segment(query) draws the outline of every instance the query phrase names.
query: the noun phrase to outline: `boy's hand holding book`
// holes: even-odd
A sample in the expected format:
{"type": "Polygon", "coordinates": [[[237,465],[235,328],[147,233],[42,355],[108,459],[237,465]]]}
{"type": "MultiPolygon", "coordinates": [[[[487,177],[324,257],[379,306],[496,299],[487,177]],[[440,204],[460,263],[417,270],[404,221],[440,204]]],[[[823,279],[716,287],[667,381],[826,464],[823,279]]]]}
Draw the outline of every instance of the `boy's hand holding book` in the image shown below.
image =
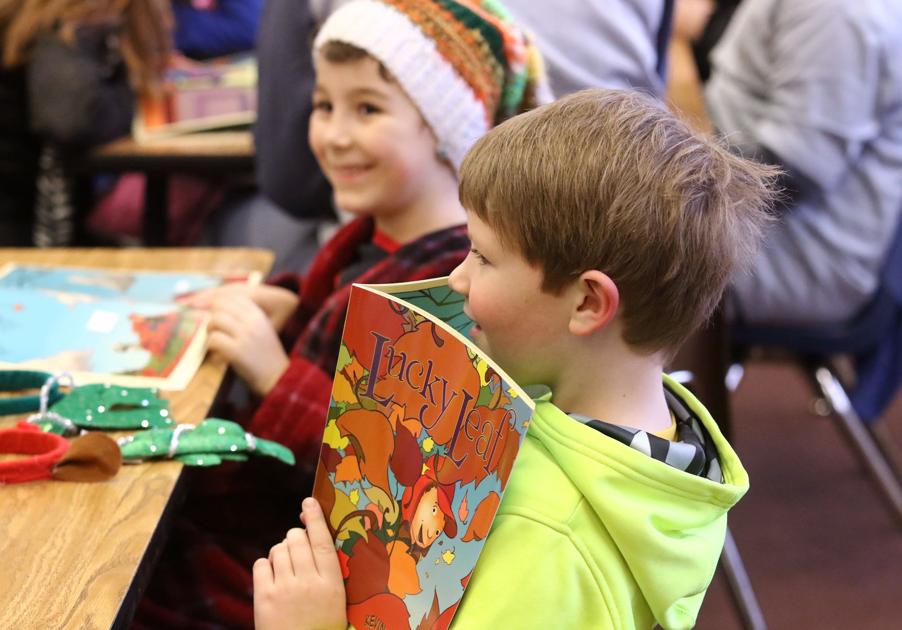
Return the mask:
{"type": "Polygon", "coordinates": [[[336,550],[322,511],[316,500],[308,497],[302,504],[302,518],[307,530],[296,528],[289,531],[285,540],[272,548],[269,557],[257,560],[253,567],[255,627],[259,630],[304,629],[331,630],[344,630],[347,626],[345,588],[336,550]]]}

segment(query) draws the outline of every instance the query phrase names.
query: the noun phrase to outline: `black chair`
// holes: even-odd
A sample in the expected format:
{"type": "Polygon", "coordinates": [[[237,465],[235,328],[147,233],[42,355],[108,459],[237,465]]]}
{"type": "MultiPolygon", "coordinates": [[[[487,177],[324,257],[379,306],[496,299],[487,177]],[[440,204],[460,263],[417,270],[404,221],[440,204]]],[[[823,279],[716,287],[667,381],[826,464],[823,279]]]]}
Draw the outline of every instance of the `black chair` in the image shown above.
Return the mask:
{"type": "Polygon", "coordinates": [[[752,326],[736,324],[729,330],[734,357],[743,358],[753,351],[760,350],[792,358],[807,375],[819,397],[814,409],[823,415],[831,415],[837,422],[885,497],[894,516],[902,522],[902,485],[899,477],[902,472],[902,460],[897,447],[890,439],[879,413],[902,383],[902,222],[900,222],[886,261],[878,290],[869,303],[852,320],[838,324],[808,327],[752,326]],[[884,399],[869,406],[868,416],[862,417],[853,404],[852,384],[842,378],[844,358],[860,359],[877,352],[887,352],[896,362],[887,362],[878,375],[883,381],[884,399]]]}
{"type": "MultiPolygon", "coordinates": [[[[722,309],[718,308],[705,327],[699,330],[685,343],[669,366],[670,376],[693,391],[704,404],[718,424],[723,434],[732,442],[732,416],[729,401],[729,393],[724,385],[730,358],[727,322],[722,309]]],[[[767,623],[750,578],[745,567],[739,548],[728,526],[719,565],[728,586],[728,591],[742,626],[746,630],[767,630],[767,623]]]]}

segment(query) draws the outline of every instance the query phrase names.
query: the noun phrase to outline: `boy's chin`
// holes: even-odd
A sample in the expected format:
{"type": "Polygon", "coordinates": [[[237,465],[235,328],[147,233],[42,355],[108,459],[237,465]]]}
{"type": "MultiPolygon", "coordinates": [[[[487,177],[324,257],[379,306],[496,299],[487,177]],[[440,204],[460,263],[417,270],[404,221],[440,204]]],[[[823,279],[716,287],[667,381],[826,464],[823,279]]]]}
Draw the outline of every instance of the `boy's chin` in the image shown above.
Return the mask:
{"type": "Polygon", "coordinates": [[[468,331],[467,336],[475,345],[485,352],[489,353],[489,348],[487,347],[485,335],[484,334],[479,326],[474,324],[472,328],[468,331]]]}

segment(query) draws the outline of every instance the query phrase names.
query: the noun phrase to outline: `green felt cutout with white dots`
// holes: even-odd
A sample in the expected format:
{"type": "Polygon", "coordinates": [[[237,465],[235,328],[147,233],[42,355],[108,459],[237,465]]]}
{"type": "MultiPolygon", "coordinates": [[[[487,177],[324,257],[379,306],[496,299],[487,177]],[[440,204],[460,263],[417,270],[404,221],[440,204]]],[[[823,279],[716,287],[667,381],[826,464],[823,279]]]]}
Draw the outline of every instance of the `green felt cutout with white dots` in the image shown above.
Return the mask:
{"type": "Polygon", "coordinates": [[[236,423],[218,418],[209,418],[197,425],[182,425],[138,431],[131,436],[118,440],[124,461],[137,461],[172,458],[189,466],[210,466],[220,464],[223,460],[245,461],[249,455],[261,455],[273,457],[289,465],[295,464],[295,458],[289,449],[278,443],[253,436],[236,423]]]}
{"type": "Polygon", "coordinates": [[[50,411],[70,420],[81,429],[119,430],[174,426],[167,400],[158,397],[156,389],[122,387],[106,384],[92,384],[75,387],[60,400],[50,407],[50,411]]]}

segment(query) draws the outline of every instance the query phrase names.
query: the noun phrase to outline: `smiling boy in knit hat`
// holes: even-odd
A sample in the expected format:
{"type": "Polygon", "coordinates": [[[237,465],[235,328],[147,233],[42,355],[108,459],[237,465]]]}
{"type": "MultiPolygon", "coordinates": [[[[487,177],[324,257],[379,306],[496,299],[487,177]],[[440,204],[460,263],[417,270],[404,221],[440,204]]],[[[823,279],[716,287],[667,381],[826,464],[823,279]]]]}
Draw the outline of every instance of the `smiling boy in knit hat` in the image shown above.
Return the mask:
{"type": "Polygon", "coordinates": [[[309,132],[310,147],[333,187],[336,206],[357,217],[326,244],[305,277],[281,276],[261,287],[229,286],[195,298],[195,304],[213,307],[208,346],[226,357],[237,373],[262,400],[250,426],[260,435],[286,443],[303,459],[306,446],[316,448],[326,413],[351,283],[401,282],[446,275],[468,252],[464,212],[457,197],[457,169],[470,146],[493,125],[550,98],[542,76],[538,55],[496,1],[412,0],[356,0],[341,7],[324,24],[314,42],[315,85],[309,132]]]}
{"type": "Polygon", "coordinates": [[[297,470],[288,473],[240,463],[229,470],[191,471],[185,517],[181,517],[143,605],[148,625],[182,626],[173,617],[178,611],[236,627],[253,625],[251,565],[296,522],[298,498],[308,493],[325,422],[351,284],[403,282],[446,275],[467,255],[466,217],[457,195],[457,170],[469,146],[496,123],[548,98],[537,55],[497,2],[438,0],[354,0],[330,15],[312,45],[316,78],[309,132],[310,147],[333,188],[336,205],[356,217],[323,246],[306,276],[281,276],[260,287],[230,286],[195,297],[194,304],[212,308],[208,347],[223,355],[260,400],[246,425],[250,433],[288,445],[298,458],[297,470]]]}

